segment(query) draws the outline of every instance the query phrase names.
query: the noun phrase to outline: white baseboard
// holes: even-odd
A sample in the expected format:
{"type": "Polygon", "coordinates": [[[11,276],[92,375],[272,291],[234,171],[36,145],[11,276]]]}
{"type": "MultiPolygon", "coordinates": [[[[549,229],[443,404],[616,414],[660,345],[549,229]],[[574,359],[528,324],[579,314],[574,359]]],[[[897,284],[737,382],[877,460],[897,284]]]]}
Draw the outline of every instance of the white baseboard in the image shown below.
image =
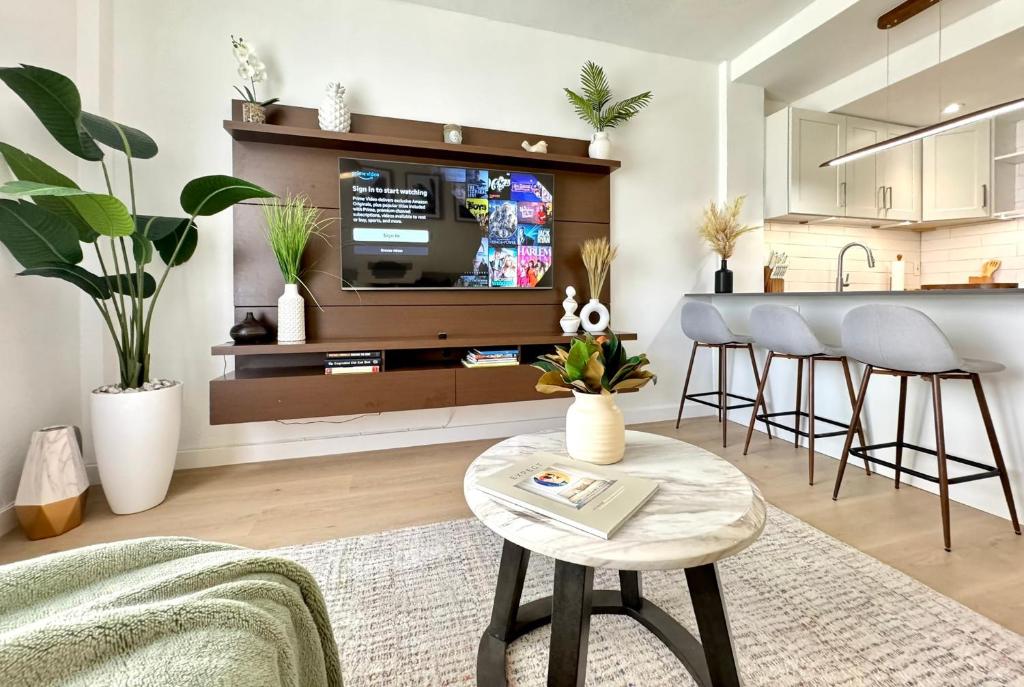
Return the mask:
{"type": "MultiPolygon", "coordinates": [[[[516,434],[558,429],[564,427],[564,412],[549,417],[486,423],[375,433],[352,434],[275,442],[190,449],[179,452],[176,465],[178,470],[339,454],[512,436],[516,434]]],[[[676,418],[677,406],[665,405],[627,409],[623,411],[628,424],[659,421],[676,418]]],[[[95,466],[88,466],[91,482],[98,483],[95,466]]],[[[694,409],[694,416],[700,412],[694,409]]]]}
{"type": "Polygon", "coordinates": [[[0,507],[0,537],[14,529],[18,524],[16,516],[14,503],[10,503],[0,507]]]}

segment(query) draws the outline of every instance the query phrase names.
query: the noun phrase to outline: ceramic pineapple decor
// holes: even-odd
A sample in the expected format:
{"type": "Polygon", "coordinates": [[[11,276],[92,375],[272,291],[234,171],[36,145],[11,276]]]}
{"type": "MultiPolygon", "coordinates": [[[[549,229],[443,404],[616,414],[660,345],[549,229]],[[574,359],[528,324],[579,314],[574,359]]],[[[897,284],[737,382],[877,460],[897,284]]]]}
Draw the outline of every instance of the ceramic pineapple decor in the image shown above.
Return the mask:
{"type": "Polygon", "coordinates": [[[351,114],[344,100],[346,88],[338,82],[331,82],[327,85],[325,96],[320,105],[318,112],[318,120],[321,130],[345,133],[349,133],[351,126],[351,114]]]}

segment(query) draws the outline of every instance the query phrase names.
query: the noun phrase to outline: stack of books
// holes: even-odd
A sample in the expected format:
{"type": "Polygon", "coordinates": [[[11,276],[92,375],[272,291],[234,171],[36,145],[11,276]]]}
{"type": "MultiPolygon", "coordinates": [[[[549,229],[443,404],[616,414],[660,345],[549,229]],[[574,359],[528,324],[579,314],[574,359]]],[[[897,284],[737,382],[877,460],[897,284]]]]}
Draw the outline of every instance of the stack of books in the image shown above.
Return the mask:
{"type": "Polygon", "coordinates": [[[345,374],[378,373],[382,366],[382,351],[355,351],[353,352],[330,352],[325,354],[325,375],[345,374]]]}
{"type": "Polygon", "coordinates": [[[468,351],[462,362],[463,365],[470,368],[475,367],[490,367],[495,366],[518,365],[518,351],[514,349],[487,350],[474,348],[468,351]]]}

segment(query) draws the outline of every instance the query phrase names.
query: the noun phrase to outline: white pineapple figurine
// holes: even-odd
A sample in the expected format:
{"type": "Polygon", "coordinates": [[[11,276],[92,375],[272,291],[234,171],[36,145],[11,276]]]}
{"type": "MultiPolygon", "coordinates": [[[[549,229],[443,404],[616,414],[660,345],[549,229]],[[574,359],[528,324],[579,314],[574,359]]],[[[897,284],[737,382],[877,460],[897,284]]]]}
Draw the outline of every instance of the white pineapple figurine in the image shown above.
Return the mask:
{"type": "Polygon", "coordinates": [[[344,96],[346,92],[346,88],[338,82],[330,82],[326,88],[326,94],[319,107],[318,116],[319,125],[322,130],[345,133],[350,132],[351,120],[351,115],[344,101],[344,96]]]}

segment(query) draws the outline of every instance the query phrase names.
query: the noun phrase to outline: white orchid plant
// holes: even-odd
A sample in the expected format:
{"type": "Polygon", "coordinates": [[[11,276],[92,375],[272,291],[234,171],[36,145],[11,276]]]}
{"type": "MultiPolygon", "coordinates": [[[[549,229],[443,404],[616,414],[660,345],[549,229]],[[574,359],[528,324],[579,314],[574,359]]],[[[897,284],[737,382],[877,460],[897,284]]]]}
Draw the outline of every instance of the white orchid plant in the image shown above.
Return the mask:
{"type": "Polygon", "coordinates": [[[260,60],[251,43],[247,42],[241,36],[237,38],[232,34],[231,38],[234,56],[238,62],[238,73],[241,78],[248,81],[248,85],[243,85],[241,89],[237,86],[233,87],[245,101],[265,107],[278,101],[278,97],[263,101],[258,101],[256,95],[256,84],[266,81],[267,73],[265,64],[260,60]]]}

